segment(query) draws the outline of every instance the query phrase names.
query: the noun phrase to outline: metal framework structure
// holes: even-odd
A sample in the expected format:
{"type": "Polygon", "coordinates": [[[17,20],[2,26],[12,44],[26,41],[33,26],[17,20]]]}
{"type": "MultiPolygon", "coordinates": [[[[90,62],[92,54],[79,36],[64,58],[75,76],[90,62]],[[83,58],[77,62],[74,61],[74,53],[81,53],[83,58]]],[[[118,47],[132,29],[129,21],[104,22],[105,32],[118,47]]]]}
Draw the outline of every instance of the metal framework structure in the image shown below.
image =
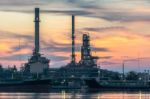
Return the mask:
{"type": "Polygon", "coordinates": [[[86,34],[83,34],[83,43],[81,49],[81,62],[80,60],[81,64],[88,66],[96,66],[97,63],[95,61],[99,58],[97,57],[92,56],[91,52],[90,41],[90,36],[86,34]]]}

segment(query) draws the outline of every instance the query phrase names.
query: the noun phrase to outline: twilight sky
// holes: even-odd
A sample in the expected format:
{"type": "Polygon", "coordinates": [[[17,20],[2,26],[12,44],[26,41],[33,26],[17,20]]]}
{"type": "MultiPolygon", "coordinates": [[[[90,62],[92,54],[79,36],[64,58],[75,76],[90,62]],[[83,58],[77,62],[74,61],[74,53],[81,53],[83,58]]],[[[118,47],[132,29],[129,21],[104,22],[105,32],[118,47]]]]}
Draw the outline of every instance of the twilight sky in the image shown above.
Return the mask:
{"type": "MultiPolygon", "coordinates": [[[[124,59],[133,59],[145,57],[150,57],[150,42],[150,1],[148,0],[0,0],[0,55],[0,63],[6,66],[16,64],[19,68],[21,64],[25,63],[30,56],[34,47],[34,22],[33,24],[34,16],[34,8],[39,6],[41,10],[41,21],[40,26],[41,40],[41,53],[43,54],[51,60],[50,67],[59,67],[66,64],[70,61],[71,43],[71,15],[74,14],[76,15],[76,42],[77,60],[81,59],[80,58],[80,48],[81,44],[82,34],[85,33],[89,34],[91,38],[91,44],[93,52],[92,54],[100,57],[99,62],[102,68],[118,71],[121,71],[122,61],[124,59]]],[[[125,66],[126,71],[133,70],[138,71],[142,71],[150,68],[150,58],[140,59],[140,61],[134,60],[130,61],[126,61],[125,66]]]]}

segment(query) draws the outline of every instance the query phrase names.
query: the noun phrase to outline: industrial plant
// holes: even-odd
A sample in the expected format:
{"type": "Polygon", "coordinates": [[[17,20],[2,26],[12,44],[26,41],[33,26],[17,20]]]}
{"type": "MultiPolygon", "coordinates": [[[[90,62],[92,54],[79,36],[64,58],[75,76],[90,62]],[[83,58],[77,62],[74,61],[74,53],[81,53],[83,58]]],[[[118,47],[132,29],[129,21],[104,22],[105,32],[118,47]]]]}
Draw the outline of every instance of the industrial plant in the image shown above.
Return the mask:
{"type": "Polygon", "coordinates": [[[35,43],[35,47],[33,51],[33,54],[26,64],[24,65],[23,76],[24,77],[26,78],[34,76],[34,77],[37,76],[37,78],[40,77],[59,78],[69,78],[73,77],[77,78],[84,77],[97,77],[98,75],[98,67],[96,62],[97,62],[98,57],[96,56],[92,56],[92,54],[90,44],[90,36],[86,34],[83,34],[82,43],[83,41],[81,48],[81,59],[78,64],[76,61],[75,48],[75,17],[76,16],[72,15],[72,52],[71,59],[70,63],[66,64],[66,66],[62,66],[61,68],[57,69],[53,69],[49,68],[49,59],[46,58],[42,56],[41,55],[39,49],[40,51],[40,41],[39,43],[40,37],[39,29],[40,17],[40,12],[39,8],[35,8],[35,43]]]}
{"type": "Polygon", "coordinates": [[[76,61],[75,38],[76,33],[75,30],[75,17],[76,16],[72,15],[72,32],[71,30],[72,38],[72,42],[71,46],[72,46],[71,58],[70,62],[65,65],[60,67],[61,68],[50,68],[50,60],[40,53],[40,31],[39,33],[40,27],[40,10],[39,8],[35,8],[35,17],[34,21],[35,25],[35,34],[34,47],[33,52],[27,63],[25,63],[21,69],[22,70],[17,70],[16,65],[12,68],[4,69],[1,65],[0,68],[0,76],[1,80],[0,85],[0,91],[28,91],[32,92],[37,91],[41,92],[50,91],[53,89],[59,89],[57,90],[66,89],[83,89],[81,88],[88,89],[103,89],[112,90],[116,89],[120,90],[125,89],[125,90],[132,89],[142,89],[146,90],[150,88],[149,79],[149,74],[139,73],[137,74],[131,71],[131,75],[127,75],[126,78],[124,73],[115,72],[102,69],[98,68],[101,66],[97,65],[97,60],[100,58],[97,56],[93,56],[92,53],[90,42],[90,35],[86,34],[87,33],[83,34],[82,39],[82,43],[80,52],[81,56],[80,61],[78,62],[76,61]],[[139,75],[142,78],[138,79],[139,75]]]}

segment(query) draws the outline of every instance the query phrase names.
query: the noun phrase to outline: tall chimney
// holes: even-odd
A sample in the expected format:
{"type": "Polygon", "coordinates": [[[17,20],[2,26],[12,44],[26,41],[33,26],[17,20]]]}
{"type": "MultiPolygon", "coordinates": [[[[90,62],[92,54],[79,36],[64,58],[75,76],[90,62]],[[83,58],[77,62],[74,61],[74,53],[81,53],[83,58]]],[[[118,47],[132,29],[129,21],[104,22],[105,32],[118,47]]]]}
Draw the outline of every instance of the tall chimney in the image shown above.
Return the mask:
{"type": "Polygon", "coordinates": [[[39,13],[40,15],[40,9],[39,8],[35,8],[35,21],[34,19],[35,25],[35,53],[39,53],[39,45],[40,47],[39,42],[39,26],[40,18],[39,13]]]}
{"type": "Polygon", "coordinates": [[[73,14],[72,17],[72,63],[75,63],[76,62],[75,55],[75,18],[73,14]]]}

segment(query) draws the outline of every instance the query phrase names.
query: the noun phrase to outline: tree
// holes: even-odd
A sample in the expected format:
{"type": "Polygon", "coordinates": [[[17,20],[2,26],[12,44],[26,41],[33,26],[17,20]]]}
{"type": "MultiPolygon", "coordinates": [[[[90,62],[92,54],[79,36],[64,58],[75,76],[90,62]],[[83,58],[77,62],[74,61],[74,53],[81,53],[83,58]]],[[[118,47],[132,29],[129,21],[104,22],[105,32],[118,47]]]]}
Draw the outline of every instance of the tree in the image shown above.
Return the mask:
{"type": "Polygon", "coordinates": [[[138,80],[138,73],[137,73],[133,71],[129,71],[131,72],[128,72],[126,76],[126,80],[138,80]]]}

